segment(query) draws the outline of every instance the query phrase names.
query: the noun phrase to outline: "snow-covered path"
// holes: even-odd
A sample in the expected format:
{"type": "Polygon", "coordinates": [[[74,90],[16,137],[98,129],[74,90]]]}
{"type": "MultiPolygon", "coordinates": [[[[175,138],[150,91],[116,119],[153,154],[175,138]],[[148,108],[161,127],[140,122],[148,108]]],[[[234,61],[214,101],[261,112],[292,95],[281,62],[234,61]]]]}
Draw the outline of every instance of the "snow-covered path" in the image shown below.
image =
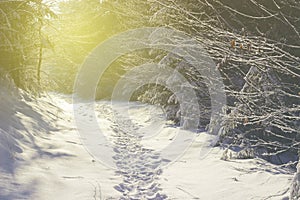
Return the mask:
{"type": "MultiPolygon", "coordinates": [[[[207,199],[215,200],[224,199],[288,199],[288,191],[293,174],[277,166],[271,165],[260,159],[224,161],[220,159],[222,155],[222,150],[216,146],[205,159],[199,159],[199,150],[208,136],[205,132],[198,134],[193,144],[179,159],[169,165],[165,166],[169,161],[162,157],[157,150],[169,144],[176,132],[176,127],[165,126],[160,134],[145,139],[135,132],[136,128],[159,123],[167,124],[160,110],[153,106],[134,103],[127,104],[122,102],[113,108],[108,102],[98,102],[95,107],[98,119],[107,137],[113,145],[114,153],[113,158],[116,163],[117,169],[110,168],[91,155],[83,143],[84,138],[79,135],[73,115],[73,106],[68,98],[57,95],[52,95],[53,103],[62,109],[59,113],[56,107],[49,104],[50,100],[46,97],[38,103],[37,109],[33,106],[37,103],[24,100],[36,112],[24,111],[19,111],[11,114],[11,120],[20,119],[19,128],[13,126],[19,134],[24,134],[25,138],[20,137],[15,146],[23,150],[16,153],[17,148],[10,150],[15,152],[14,172],[0,169],[0,200],[22,199],[39,200],[55,199],[60,200],[70,199],[74,200],[113,199],[207,199]],[[57,128],[45,131],[46,125],[37,120],[43,119],[57,128]],[[130,107],[132,120],[124,118],[124,110],[130,107]],[[41,116],[37,117],[39,111],[41,116]]],[[[11,160],[6,158],[7,166],[11,160]]],[[[1,160],[5,158],[3,153],[1,160]]],[[[1,117],[5,114],[3,110],[1,117]]]]}

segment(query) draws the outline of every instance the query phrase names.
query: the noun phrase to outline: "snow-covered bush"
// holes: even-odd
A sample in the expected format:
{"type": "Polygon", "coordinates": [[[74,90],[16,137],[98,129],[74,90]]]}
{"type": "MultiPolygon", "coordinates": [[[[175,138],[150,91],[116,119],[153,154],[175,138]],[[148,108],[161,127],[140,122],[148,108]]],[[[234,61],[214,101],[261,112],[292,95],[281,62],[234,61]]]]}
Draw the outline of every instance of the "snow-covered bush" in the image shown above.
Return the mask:
{"type": "MultiPolygon", "coordinates": [[[[200,42],[215,62],[223,77],[223,81],[226,86],[227,104],[223,118],[223,131],[220,144],[232,146],[247,147],[253,149],[253,153],[278,164],[297,161],[297,152],[299,148],[300,103],[300,81],[300,65],[299,50],[300,42],[299,17],[300,3],[292,0],[286,1],[228,1],[224,0],[216,1],[164,1],[157,0],[153,1],[141,1],[135,2],[127,1],[123,4],[118,1],[108,1],[105,5],[108,9],[114,7],[113,11],[122,26],[128,29],[144,26],[167,26],[189,34],[200,42]]],[[[142,60],[140,54],[134,54],[130,59],[126,59],[120,66],[136,66],[136,62],[163,62],[169,66],[181,64],[180,72],[194,85],[199,96],[199,104],[204,106],[206,124],[208,123],[210,106],[209,101],[209,94],[201,82],[201,74],[195,74],[195,70],[181,59],[171,54],[165,54],[156,60],[148,56],[142,60]]],[[[139,91],[139,99],[152,103],[165,104],[162,106],[168,107],[168,100],[172,98],[172,94],[162,87],[151,85],[139,91]]],[[[178,113],[178,106],[172,106],[176,110],[171,113],[178,113]]]]}

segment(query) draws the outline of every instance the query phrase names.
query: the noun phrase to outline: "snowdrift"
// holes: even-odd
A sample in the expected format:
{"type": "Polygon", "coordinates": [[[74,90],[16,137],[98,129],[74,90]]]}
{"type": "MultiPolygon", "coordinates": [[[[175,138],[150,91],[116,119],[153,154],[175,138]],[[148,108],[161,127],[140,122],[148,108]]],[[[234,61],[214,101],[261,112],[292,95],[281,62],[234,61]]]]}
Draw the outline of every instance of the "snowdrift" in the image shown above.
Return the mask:
{"type": "Polygon", "coordinates": [[[58,108],[53,105],[48,101],[32,97],[25,92],[20,90],[14,86],[14,84],[7,79],[1,77],[0,82],[0,181],[0,200],[23,198],[29,194],[31,189],[27,190],[23,187],[27,187],[19,184],[15,181],[15,174],[18,167],[18,161],[25,163],[29,160],[24,153],[24,151],[29,151],[33,150],[41,155],[45,152],[37,145],[36,140],[44,135],[56,130],[55,123],[56,118],[55,113],[58,113],[58,108]]]}

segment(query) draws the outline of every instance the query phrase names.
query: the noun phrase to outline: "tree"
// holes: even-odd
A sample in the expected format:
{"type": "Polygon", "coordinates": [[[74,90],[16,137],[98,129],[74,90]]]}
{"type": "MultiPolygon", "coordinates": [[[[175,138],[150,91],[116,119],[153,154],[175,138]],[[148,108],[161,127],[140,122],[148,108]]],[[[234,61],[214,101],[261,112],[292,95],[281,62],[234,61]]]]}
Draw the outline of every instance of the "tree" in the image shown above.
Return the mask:
{"type": "MultiPolygon", "coordinates": [[[[120,18],[127,19],[122,21],[123,26],[128,29],[146,26],[167,26],[188,33],[199,41],[214,60],[223,77],[223,81],[226,86],[227,99],[228,101],[223,118],[221,143],[226,146],[240,146],[244,148],[251,148],[256,154],[276,163],[284,163],[296,160],[300,140],[299,135],[300,113],[299,96],[300,86],[299,79],[300,75],[299,42],[299,15],[300,3],[293,1],[255,1],[251,0],[236,1],[222,0],[209,2],[205,0],[195,1],[196,0],[182,1],[173,0],[169,1],[154,0],[150,1],[139,1],[122,3],[116,0],[108,1],[114,9],[115,14],[120,18]],[[282,155],[292,155],[285,160],[282,155]]],[[[167,102],[173,93],[166,95],[162,88],[152,86],[145,90],[141,90],[139,96],[145,101],[154,103],[167,102]]],[[[194,73],[193,67],[186,64],[183,73],[194,84],[198,87],[197,92],[205,91],[205,86],[201,85],[201,75],[194,73]]],[[[127,59],[126,66],[141,62],[140,57],[137,53],[135,58],[127,59]]],[[[206,111],[210,109],[206,102],[206,111]]],[[[147,62],[152,59],[148,55],[147,62]]],[[[201,97],[198,102],[201,106],[201,97]]],[[[206,93],[206,99],[210,95],[206,93]]]]}
{"type": "Polygon", "coordinates": [[[47,19],[53,17],[54,13],[49,8],[49,7],[40,0],[33,0],[29,1],[2,1],[0,4],[1,37],[2,45],[0,52],[0,66],[6,73],[10,74],[17,86],[24,89],[29,89],[32,84],[39,82],[40,76],[40,69],[42,58],[42,50],[43,46],[42,43],[44,39],[42,31],[43,23],[47,23],[47,19]]]}

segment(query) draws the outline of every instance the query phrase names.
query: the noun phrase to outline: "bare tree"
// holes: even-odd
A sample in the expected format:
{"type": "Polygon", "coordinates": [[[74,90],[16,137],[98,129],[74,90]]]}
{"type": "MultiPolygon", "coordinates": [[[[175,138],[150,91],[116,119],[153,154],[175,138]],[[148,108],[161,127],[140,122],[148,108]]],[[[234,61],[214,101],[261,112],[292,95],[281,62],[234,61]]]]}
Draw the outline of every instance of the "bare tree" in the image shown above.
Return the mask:
{"type": "MultiPolygon", "coordinates": [[[[299,17],[300,3],[293,1],[257,1],[253,0],[235,1],[218,0],[214,1],[199,0],[181,1],[174,0],[168,1],[155,0],[145,1],[120,3],[119,1],[111,1],[107,2],[106,8],[118,17],[122,26],[128,29],[145,26],[165,26],[180,30],[196,38],[203,46],[216,63],[216,67],[221,71],[225,85],[228,103],[223,119],[223,130],[220,143],[226,146],[236,146],[253,149],[254,155],[258,155],[277,164],[282,164],[291,161],[297,161],[297,153],[299,149],[299,136],[300,114],[299,96],[300,87],[299,80],[300,74],[299,43],[299,17]]],[[[150,87],[139,94],[146,101],[156,103],[166,102],[173,95],[169,92],[164,93],[162,88],[152,87],[152,97],[149,96],[150,87]],[[161,95],[157,94],[159,89],[161,95]]],[[[198,87],[199,94],[204,93],[203,98],[210,98],[201,81],[201,75],[194,73],[193,67],[185,63],[183,74],[198,87]]],[[[122,66],[133,66],[142,61],[137,53],[135,58],[130,59],[126,58],[122,66]]],[[[159,52],[152,58],[148,56],[147,58],[154,61],[158,58],[162,59],[166,54],[159,52]]],[[[205,103],[207,112],[210,108],[209,103],[205,103]]],[[[173,109],[179,109],[176,105],[173,109]]]]}

